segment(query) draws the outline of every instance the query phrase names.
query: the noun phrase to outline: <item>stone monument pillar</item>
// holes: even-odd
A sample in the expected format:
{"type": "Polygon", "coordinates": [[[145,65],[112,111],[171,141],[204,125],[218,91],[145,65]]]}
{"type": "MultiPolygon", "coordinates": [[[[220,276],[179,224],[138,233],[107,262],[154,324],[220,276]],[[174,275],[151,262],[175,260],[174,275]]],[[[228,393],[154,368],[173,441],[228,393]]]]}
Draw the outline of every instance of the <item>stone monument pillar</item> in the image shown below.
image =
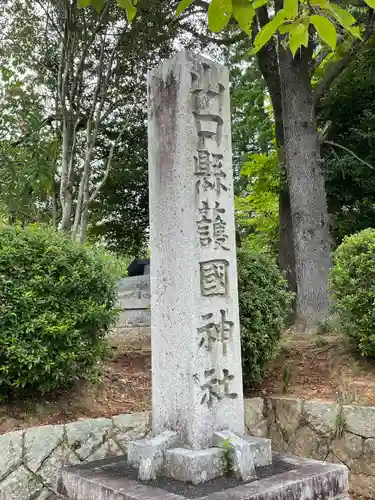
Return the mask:
{"type": "Polygon", "coordinates": [[[229,86],[228,69],[187,52],[181,52],[166,62],[148,75],[149,118],[149,179],[150,201],[151,297],[153,430],[156,435],[166,429],[175,430],[192,449],[210,447],[215,430],[228,429],[240,435],[244,434],[244,417],[238,304],[233,189],[229,86]]]}
{"type": "Polygon", "coordinates": [[[151,479],[160,471],[175,478],[195,483],[211,479],[223,472],[223,445],[230,443],[238,476],[247,479],[253,475],[255,461],[265,465],[272,461],[269,440],[244,439],[244,414],[237,281],[231,139],[229,84],[228,68],[187,52],[180,52],[148,75],[150,230],[151,268],[152,405],[154,440],[130,444],[128,461],[139,468],[140,478],[151,479]]]}

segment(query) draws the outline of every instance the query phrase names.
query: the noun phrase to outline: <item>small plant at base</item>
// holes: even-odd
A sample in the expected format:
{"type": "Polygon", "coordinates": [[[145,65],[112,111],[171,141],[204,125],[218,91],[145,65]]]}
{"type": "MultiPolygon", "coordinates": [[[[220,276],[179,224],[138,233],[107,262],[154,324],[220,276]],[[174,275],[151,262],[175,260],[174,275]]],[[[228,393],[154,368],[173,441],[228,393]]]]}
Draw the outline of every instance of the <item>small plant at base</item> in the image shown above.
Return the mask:
{"type": "Polygon", "coordinates": [[[231,475],[233,472],[233,455],[232,457],[233,450],[230,438],[228,438],[223,441],[222,446],[224,453],[223,462],[224,460],[224,470],[226,475],[231,475]]]}
{"type": "Polygon", "coordinates": [[[287,393],[290,385],[291,379],[291,372],[290,367],[287,363],[284,367],[283,374],[283,393],[287,393]]]}

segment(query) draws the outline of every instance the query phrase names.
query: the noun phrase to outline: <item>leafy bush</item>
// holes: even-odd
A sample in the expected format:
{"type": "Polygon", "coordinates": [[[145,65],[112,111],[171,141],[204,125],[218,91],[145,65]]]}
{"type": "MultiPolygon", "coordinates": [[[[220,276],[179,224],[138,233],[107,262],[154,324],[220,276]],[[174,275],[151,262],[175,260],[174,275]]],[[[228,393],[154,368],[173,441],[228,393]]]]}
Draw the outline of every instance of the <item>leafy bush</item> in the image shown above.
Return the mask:
{"type": "Polygon", "coordinates": [[[260,382],[264,376],[265,364],[276,355],[280,335],[288,315],[293,294],[287,291],[287,284],[276,265],[265,256],[249,250],[239,249],[237,257],[238,265],[239,300],[242,352],[242,358],[244,385],[249,386],[253,383],[260,382]]]}
{"type": "Polygon", "coordinates": [[[116,277],[102,256],[91,249],[86,249],[49,228],[34,226],[23,228],[2,225],[0,229],[0,397],[19,395],[28,392],[44,392],[68,385],[77,379],[92,377],[107,352],[105,333],[117,317],[113,308],[116,298],[116,277]]]}
{"type": "Polygon", "coordinates": [[[341,327],[346,334],[353,339],[362,356],[375,356],[375,229],[367,229],[345,238],[334,254],[334,266],[331,271],[331,289],[335,308],[340,317],[341,327]]]}

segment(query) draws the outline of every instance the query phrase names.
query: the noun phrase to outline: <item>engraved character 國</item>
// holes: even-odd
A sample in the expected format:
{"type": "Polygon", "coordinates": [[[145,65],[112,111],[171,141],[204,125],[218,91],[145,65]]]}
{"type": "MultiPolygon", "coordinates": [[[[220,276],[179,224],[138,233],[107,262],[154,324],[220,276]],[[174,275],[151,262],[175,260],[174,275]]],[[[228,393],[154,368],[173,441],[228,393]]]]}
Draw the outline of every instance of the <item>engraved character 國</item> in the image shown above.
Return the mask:
{"type": "Polygon", "coordinates": [[[204,262],[200,264],[201,280],[201,292],[203,296],[226,295],[228,286],[228,278],[227,274],[228,262],[224,260],[215,260],[211,261],[204,262]]]}

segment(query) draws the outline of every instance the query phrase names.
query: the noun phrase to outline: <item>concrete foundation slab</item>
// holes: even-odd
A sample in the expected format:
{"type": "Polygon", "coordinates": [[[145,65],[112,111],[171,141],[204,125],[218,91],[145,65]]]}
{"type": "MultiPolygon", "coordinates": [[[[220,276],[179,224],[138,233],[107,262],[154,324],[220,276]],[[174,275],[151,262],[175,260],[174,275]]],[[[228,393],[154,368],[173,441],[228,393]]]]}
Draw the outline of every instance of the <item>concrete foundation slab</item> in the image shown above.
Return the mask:
{"type": "Polygon", "coordinates": [[[296,458],[291,459],[283,457],[274,456],[272,465],[257,469],[258,478],[244,483],[232,478],[222,477],[196,486],[171,479],[159,479],[145,483],[137,479],[138,470],[129,468],[126,458],[109,459],[98,462],[63,469],[60,473],[58,492],[71,500],[182,500],[187,498],[201,500],[277,500],[346,500],[348,496],[348,470],[345,466],[296,458]]]}

